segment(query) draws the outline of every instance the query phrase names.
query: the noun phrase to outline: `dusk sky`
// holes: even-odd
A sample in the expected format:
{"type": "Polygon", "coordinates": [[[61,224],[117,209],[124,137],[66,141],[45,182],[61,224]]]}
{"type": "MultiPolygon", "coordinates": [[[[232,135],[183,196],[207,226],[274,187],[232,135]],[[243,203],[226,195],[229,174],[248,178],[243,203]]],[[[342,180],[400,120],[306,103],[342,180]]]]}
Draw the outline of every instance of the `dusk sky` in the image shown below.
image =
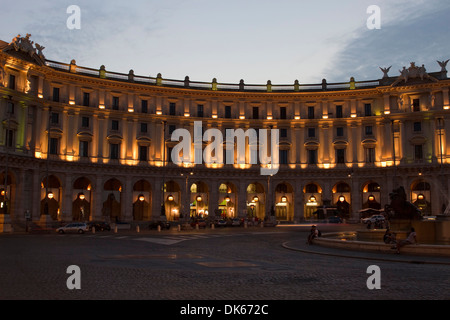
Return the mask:
{"type": "Polygon", "coordinates": [[[16,0],[2,3],[0,15],[0,39],[9,42],[18,34],[31,33],[31,40],[45,46],[44,53],[47,59],[69,63],[74,58],[79,66],[98,68],[104,64],[107,70],[126,73],[132,68],[136,75],[155,76],[160,72],[164,78],[183,79],[187,75],[194,81],[210,81],[214,78],[223,83],[238,83],[241,78],[247,83],[264,84],[269,79],[274,84],[291,84],[297,79],[302,83],[320,83],[324,77],[330,82],[345,82],[352,76],[359,80],[371,80],[383,77],[379,67],[392,67],[389,76],[397,76],[399,69],[413,61],[418,65],[425,64],[428,72],[441,71],[436,60],[450,60],[450,1],[446,0],[345,0],[341,1],[321,0],[316,1],[284,0],[275,1],[257,0],[244,0],[210,1],[205,0],[61,1],[50,0],[32,1],[16,0]],[[70,5],[77,5],[81,10],[81,29],[68,30],[66,22],[70,15],[66,11],[70,5]],[[381,8],[381,29],[369,30],[366,23],[371,14],[366,13],[371,4],[381,8]]]}

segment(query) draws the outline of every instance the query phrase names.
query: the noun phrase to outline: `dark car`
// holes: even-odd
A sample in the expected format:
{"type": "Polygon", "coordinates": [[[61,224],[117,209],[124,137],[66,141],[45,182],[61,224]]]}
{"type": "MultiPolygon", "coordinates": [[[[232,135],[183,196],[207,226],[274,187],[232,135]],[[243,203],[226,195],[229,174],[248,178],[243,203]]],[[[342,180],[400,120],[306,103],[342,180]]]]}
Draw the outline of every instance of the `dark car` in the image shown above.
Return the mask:
{"type": "Polygon", "coordinates": [[[110,225],[106,222],[98,221],[88,222],[89,231],[90,229],[91,231],[94,226],[95,228],[95,230],[98,231],[110,231],[111,229],[110,225]]]}
{"type": "Polygon", "coordinates": [[[169,222],[165,221],[154,221],[149,224],[149,229],[158,229],[158,225],[162,231],[163,228],[169,230],[171,226],[169,222]]]}
{"type": "Polygon", "coordinates": [[[331,223],[342,223],[342,219],[338,216],[332,216],[328,218],[328,222],[331,223]]]}

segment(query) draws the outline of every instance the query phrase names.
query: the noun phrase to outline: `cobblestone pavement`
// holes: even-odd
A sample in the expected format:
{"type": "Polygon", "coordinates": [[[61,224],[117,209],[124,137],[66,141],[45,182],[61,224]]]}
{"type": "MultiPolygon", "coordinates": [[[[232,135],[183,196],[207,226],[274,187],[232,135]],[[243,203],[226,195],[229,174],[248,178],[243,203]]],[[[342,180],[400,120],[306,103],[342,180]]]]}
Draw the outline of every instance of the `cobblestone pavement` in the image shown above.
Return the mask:
{"type": "MultiPolygon", "coordinates": [[[[38,235],[22,234],[0,235],[0,299],[38,299],[42,300],[67,299],[81,299],[218,300],[291,300],[426,299],[450,299],[450,265],[428,263],[414,259],[416,263],[391,261],[392,255],[384,255],[373,260],[352,258],[350,252],[332,251],[343,256],[327,255],[325,250],[305,245],[307,227],[263,228],[232,228],[183,231],[148,231],[139,233],[121,230],[116,234],[112,232],[98,232],[94,234],[72,235],[42,234],[38,235]],[[81,271],[81,289],[68,290],[66,282],[71,275],[66,272],[69,265],[78,265],[81,271]],[[381,289],[369,290],[366,283],[369,276],[367,269],[372,264],[381,268],[381,289]],[[302,251],[290,250],[282,246],[286,243],[294,244],[297,248],[310,250],[323,250],[320,255],[302,251]]],[[[333,227],[328,228],[346,228],[346,226],[333,227]]]]}

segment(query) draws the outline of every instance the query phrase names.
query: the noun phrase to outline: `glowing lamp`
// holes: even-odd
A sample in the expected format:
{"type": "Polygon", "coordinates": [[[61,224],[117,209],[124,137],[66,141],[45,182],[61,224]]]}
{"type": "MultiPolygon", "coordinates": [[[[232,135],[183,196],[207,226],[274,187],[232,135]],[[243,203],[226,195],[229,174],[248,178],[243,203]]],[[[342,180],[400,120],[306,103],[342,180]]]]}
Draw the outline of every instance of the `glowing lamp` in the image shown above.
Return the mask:
{"type": "Polygon", "coordinates": [[[287,201],[287,197],[286,196],[282,196],[281,201],[281,202],[286,203],[287,201]]]}
{"type": "Polygon", "coordinates": [[[339,199],[340,202],[344,202],[345,201],[345,197],[344,196],[340,196],[339,199]]]}
{"type": "Polygon", "coordinates": [[[142,195],[139,196],[139,201],[143,202],[145,199],[146,198],[142,195]]]}
{"type": "Polygon", "coordinates": [[[84,200],[85,199],[85,195],[84,194],[80,194],[79,197],[80,200],[84,200]]]}
{"type": "Polygon", "coordinates": [[[49,192],[47,196],[50,200],[51,199],[54,197],[54,194],[51,192],[49,192]]]}
{"type": "Polygon", "coordinates": [[[175,198],[171,195],[170,194],[167,198],[168,201],[173,201],[174,199],[175,198]]]}
{"type": "Polygon", "coordinates": [[[202,198],[200,195],[196,197],[196,201],[199,202],[203,201],[202,200],[202,198]]]}

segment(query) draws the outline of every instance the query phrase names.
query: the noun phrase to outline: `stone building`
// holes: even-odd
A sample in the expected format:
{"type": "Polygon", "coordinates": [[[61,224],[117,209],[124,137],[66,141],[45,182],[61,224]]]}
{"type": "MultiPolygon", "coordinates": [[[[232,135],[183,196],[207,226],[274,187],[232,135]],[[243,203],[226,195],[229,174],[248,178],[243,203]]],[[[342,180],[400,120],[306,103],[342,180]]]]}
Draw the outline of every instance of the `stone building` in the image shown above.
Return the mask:
{"type": "Polygon", "coordinates": [[[391,78],[385,68],[383,79],[336,83],[302,84],[297,81],[286,85],[267,84],[250,86],[242,80],[235,84],[223,84],[214,79],[210,82],[164,79],[159,73],[156,78],[111,72],[102,65],[99,69],[78,66],[74,59],[69,63],[46,60],[41,45],[19,35],[9,43],[0,41],[0,213],[7,213],[13,222],[23,222],[27,211],[35,222],[44,214],[57,221],[88,220],[135,221],[159,220],[164,215],[169,221],[190,216],[257,217],[262,219],[272,214],[280,221],[300,221],[319,218],[319,211],[324,207],[346,219],[359,219],[359,210],[367,208],[379,209],[389,203],[389,194],[395,186],[404,186],[409,201],[417,203],[425,215],[442,214],[449,204],[450,190],[449,160],[450,126],[449,80],[443,61],[439,72],[430,73],[413,63],[391,78]],[[245,164],[194,164],[194,154],[180,165],[173,164],[172,151],[177,142],[170,139],[175,129],[184,128],[193,134],[194,121],[201,121],[204,130],[214,128],[225,134],[227,129],[279,129],[279,169],[276,174],[265,176],[260,173],[261,163],[250,164],[250,149],[259,147],[246,143],[245,164]]]}

